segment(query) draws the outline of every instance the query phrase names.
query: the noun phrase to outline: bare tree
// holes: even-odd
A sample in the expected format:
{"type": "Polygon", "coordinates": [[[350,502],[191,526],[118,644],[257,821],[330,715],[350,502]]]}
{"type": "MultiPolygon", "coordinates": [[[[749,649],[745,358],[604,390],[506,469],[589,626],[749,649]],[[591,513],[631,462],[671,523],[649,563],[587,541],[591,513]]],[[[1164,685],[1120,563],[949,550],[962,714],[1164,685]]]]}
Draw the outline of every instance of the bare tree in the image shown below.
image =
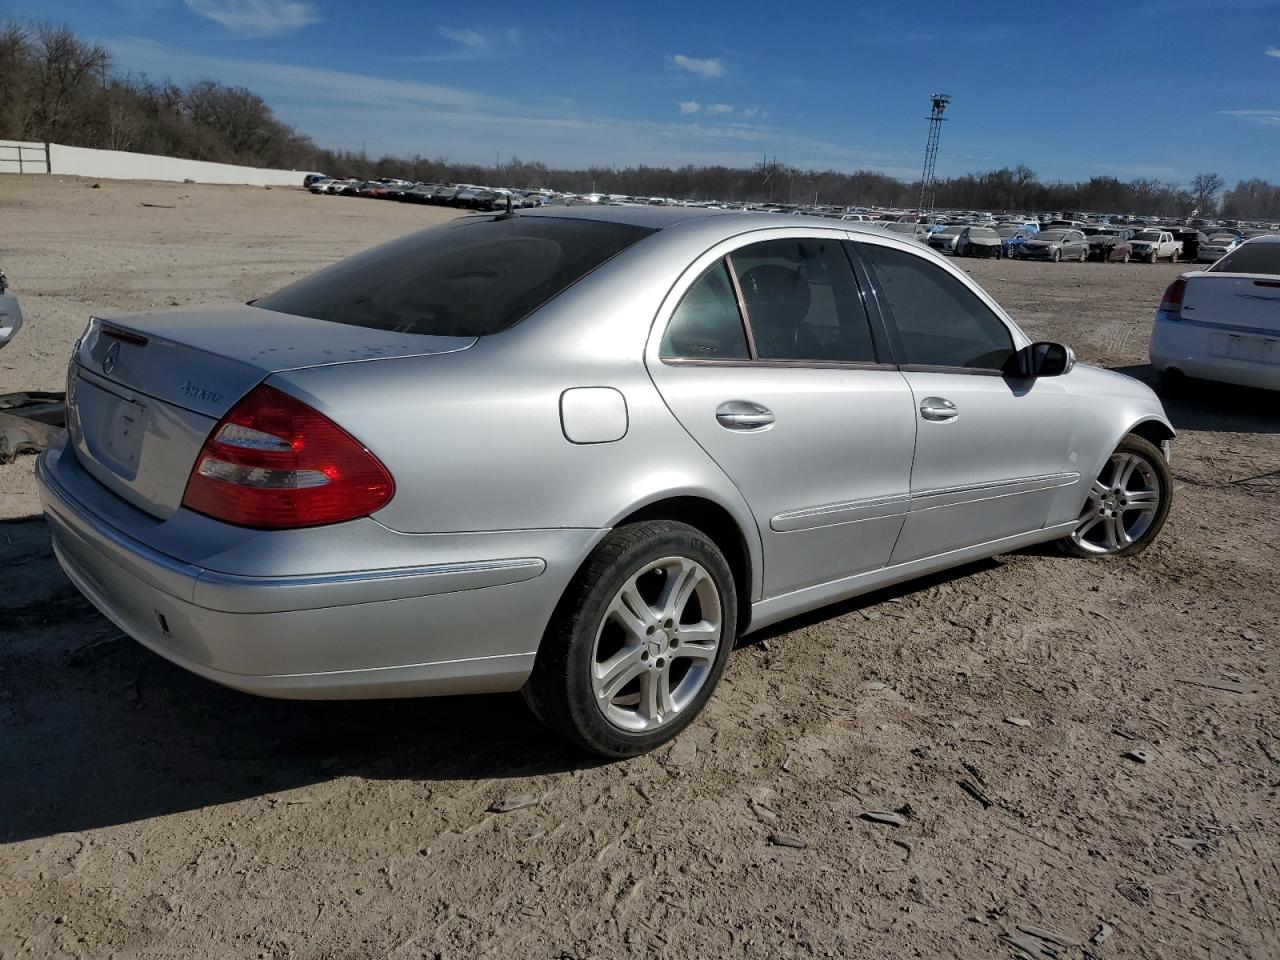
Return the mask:
{"type": "Polygon", "coordinates": [[[1216,207],[1216,198],[1218,193],[1222,191],[1225,185],[1223,178],[1216,173],[1199,173],[1192,179],[1191,193],[1195,207],[1202,215],[1214,213],[1216,207]]]}

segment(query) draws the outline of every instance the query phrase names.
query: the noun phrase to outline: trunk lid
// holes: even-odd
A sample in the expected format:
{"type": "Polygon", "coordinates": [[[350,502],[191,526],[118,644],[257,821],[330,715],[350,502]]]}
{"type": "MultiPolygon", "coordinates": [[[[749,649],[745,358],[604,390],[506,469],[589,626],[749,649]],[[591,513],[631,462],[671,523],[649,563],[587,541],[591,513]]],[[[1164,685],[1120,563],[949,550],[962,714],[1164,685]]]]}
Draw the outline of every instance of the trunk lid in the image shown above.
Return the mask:
{"type": "Polygon", "coordinates": [[[1280,333],[1280,276],[1219,273],[1207,272],[1188,276],[1181,312],[1181,319],[1211,326],[1220,326],[1242,335],[1259,334],[1272,338],[1280,333]]]}
{"type": "Polygon", "coordinates": [[[476,338],[404,334],[283,314],[248,306],[187,309],[129,316],[95,317],[77,345],[68,376],[68,430],[78,458],[89,473],[128,502],[162,519],[179,509],[190,471],[204,441],[219,419],[252,388],[272,373],[310,367],[455,352],[473,345],[476,338]]]}

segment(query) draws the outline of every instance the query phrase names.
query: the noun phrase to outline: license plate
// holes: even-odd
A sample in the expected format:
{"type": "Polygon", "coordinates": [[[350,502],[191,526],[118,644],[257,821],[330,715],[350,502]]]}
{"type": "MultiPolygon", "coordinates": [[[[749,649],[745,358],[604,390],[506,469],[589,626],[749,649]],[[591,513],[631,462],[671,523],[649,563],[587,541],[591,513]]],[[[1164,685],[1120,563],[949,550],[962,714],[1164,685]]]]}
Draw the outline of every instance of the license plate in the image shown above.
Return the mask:
{"type": "Polygon", "coordinates": [[[106,419],[106,427],[102,440],[103,453],[111,460],[121,473],[129,478],[136,476],[146,424],[146,409],[143,405],[116,397],[106,419]]]}
{"type": "Polygon", "coordinates": [[[1276,348],[1280,340],[1269,338],[1237,334],[1220,334],[1213,337],[1210,349],[1213,356],[1257,362],[1280,361],[1280,348],[1276,348]]]}

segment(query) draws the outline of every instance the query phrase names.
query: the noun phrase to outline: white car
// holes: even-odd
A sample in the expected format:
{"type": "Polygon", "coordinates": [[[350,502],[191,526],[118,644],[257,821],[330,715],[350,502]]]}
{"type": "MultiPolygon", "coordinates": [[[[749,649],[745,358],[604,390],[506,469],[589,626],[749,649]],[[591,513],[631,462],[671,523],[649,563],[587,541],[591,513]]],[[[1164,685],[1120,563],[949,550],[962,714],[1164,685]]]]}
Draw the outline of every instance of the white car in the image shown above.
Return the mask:
{"type": "Polygon", "coordinates": [[[1183,274],[1167,288],[1155,318],[1150,344],[1150,360],[1163,379],[1175,381],[1183,376],[1280,391],[1280,236],[1262,236],[1245,242],[1205,271],[1183,274]]]}
{"type": "Polygon", "coordinates": [[[1234,250],[1242,244],[1242,239],[1234,234],[1216,234],[1211,236],[1207,242],[1199,246],[1196,257],[1197,262],[1208,263],[1213,263],[1234,250]]]}
{"type": "Polygon", "coordinates": [[[1159,259],[1168,259],[1172,263],[1176,263],[1181,254],[1182,244],[1174,238],[1172,233],[1166,231],[1150,230],[1142,230],[1129,241],[1133,257],[1153,264],[1159,259]]]}

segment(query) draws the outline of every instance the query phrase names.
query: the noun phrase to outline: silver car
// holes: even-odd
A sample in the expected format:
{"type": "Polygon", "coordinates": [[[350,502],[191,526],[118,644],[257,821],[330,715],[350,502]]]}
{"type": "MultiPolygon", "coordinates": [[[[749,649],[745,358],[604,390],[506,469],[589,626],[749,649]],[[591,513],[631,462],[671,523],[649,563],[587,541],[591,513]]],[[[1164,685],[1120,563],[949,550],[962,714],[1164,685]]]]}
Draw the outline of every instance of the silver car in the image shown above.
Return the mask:
{"type": "Polygon", "coordinates": [[[69,439],[38,459],[38,480],[57,555],[70,578],[103,613],[151,650],[208,679],[255,694],[299,698],[388,697],[521,690],[541,720],[590,751],[617,758],[653,749],[688,725],[713,693],[737,637],[829,603],[983,557],[1054,539],[1075,557],[1127,556],[1146,548],[1169,511],[1171,426],[1155,394],[1133,379],[1078,363],[1061,344],[1032,342],[969,277],[914,241],[878,229],[809,218],[696,209],[594,206],[462,218],[350,258],[249,305],[94,318],[76,346],[69,372],[69,439]]]}

